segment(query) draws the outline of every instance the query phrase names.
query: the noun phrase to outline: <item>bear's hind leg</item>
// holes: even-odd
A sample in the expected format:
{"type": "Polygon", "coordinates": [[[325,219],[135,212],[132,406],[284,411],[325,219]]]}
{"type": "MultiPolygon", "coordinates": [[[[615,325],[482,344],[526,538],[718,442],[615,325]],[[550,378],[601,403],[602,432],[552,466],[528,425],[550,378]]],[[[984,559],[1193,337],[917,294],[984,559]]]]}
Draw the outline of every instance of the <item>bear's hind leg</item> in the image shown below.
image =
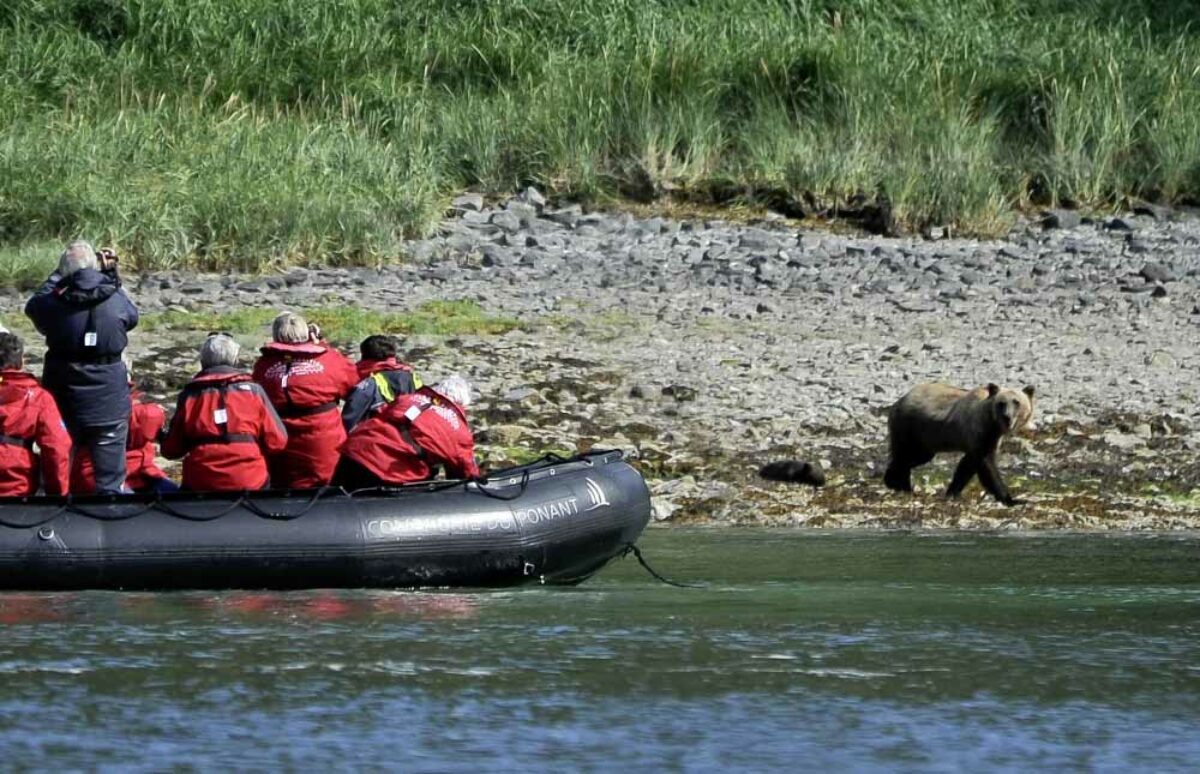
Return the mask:
{"type": "Polygon", "coordinates": [[[934,455],[923,449],[916,449],[908,448],[901,450],[893,450],[892,458],[885,472],[884,481],[887,487],[895,491],[912,492],[913,488],[911,481],[911,470],[932,460],[934,455]]]}

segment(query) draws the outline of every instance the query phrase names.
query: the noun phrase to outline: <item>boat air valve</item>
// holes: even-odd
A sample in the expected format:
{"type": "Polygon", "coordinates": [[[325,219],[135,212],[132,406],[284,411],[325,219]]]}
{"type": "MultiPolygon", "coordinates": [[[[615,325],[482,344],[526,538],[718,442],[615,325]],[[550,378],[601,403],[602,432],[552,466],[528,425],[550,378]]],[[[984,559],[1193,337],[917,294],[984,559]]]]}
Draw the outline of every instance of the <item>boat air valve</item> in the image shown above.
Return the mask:
{"type": "Polygon", "coordinates": [[[55,532],[53,528],[49,527],[43,527],[38,530],[37,536],[42,540],[47,541],[52,540],[55,536],[55,532]]]}

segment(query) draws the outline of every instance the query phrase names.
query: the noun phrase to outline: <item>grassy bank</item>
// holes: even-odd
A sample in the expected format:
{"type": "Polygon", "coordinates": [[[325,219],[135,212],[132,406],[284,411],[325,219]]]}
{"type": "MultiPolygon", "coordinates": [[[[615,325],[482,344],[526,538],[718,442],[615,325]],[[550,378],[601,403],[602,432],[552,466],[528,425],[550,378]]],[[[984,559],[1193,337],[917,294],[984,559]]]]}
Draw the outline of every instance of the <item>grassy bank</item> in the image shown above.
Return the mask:
{"type": "Polygon", "coordinates": [[[952,223],[973,230],[994,229],[1022,204],[1064,201],[1100,206],[1130,196],[1167,200],[1200,199],[1200,5],[1146,0],[659,0],[511,0],[504,2],[357,0],[8,0],[0,5],[0,271],[17,272],[34,247],[80,234],[118,246],[144,266],[264,267],[274,262],[369,262],[394,256],[400,239],[429,229],[453,192],[469,187],[499,194],[532,183],[559,195],[588,199],[684,192],[721,197],[753,187],[809,210],[835,206],[857,192],[885,192],[901,224],[952,223]]]}

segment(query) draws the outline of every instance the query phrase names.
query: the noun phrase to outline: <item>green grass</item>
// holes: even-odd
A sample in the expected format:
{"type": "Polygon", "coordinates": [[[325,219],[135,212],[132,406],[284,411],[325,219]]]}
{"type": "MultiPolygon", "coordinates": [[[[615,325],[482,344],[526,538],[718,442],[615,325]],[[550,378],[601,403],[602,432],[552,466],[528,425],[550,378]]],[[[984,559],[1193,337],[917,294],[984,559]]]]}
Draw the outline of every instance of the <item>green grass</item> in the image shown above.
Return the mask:
{"type": "MultiPolygon", "coordinates": [[[[407,312],[383,312],[353,307],[327,307],[304,310],[303,314],[308,321],[318,323],[325,338],[338,343],[356,343],[367,336],[378,333],[445,336],[454,335],[497,335],[522,326],[516,319],[485,315],[478,305],[470,301],[428,301],[407,312]]],[[[275,308],[245,307],[226,312],[193,312],[171,311],[143,316],[141,325],[147,330],[195,331],[200,332],[223,331],[235,334],[269,333],[269,327],[278,312],[275,308]]]]}
{"type": "Polygon", "coordinates": [[[558,195],[588,200],[735,186],[766,187],[828,206],[858,192],[886,192],[902,224],[940,223],[983,232],[1003,227],[1016,207],[1065,201],[1106,208],[1129,196],[1169,201],[1200,201],[1200,4],[1129,0],[514,0],[490,3],[454,0],[6,0],[0,4],[0,276],[22,276],[28,251],[78,235],[118,246],[137,266],[259,269],[285,263],[369,263],[396,258],[402,239],[431,229],[451,194],[468,187],[499,194],[532,183],[558,195]]]}

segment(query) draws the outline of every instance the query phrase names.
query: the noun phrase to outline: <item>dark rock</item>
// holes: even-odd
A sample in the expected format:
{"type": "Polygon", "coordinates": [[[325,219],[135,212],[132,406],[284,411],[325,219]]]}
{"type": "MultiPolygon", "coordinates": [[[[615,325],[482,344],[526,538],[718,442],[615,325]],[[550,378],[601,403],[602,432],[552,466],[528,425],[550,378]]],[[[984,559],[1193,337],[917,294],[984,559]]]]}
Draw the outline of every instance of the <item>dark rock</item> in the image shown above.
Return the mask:
{"type": "Polygon", "coordinates": [[[533,206],[539,210],[545,207],[547,202],[542,193],[535,188],[531,186],[525,189],[518,197],[522,202],[533,206]]]}
{"type": "Polygon", "coordinates": [[[484,267],[504,266],[508,261],[509,255],[499,247],[495,245],[485,245],[481,250],[482,255],[480,264],[484,267]]]}
{"type": "Polygon", "coordinates": [[[683,385],[668,385],[662,389],[662,395],[672,397],[678,402],[694,401],[697,396],[697,392],[694,388],[683,385]]]}
{"type": "Polygon", "coordinates": [[[759,470],[759,475],[767,480],[806,484],[816,487],[822,487],[826,482],[825,473],[819,464],[798,460],[784,460],[768,463],[759,470]]]}
{"type": "Polygon", "coordinates": [[[517,214],[506,210],[493,213],[490,219],[491,223],[510,233],[515,233],[521,229],[521,221],[517,214]]]}
{"type": "Polygon", "coordinates": [[[296,269],[285,274],[283,278],[287,286],[290,287],[305,283],[308,279],[309,275],[308,271],[301,269],[296,269]]]}
{"type": "Polygon", "coordinates": [[[629,398],[644,399],[649,396],[648,389],[643,384],[634,384],[629,391],[629,398]]]}
{"type": "Polygon", "coordinates": [[[1135,214],[1152,218],[1156,220],[1164,220],[1170,217],[1171,211],[1170,207],[1144,202],[1138,202],[1132,209],[1135,214]]]}
{"type": "Polygon", "coordinates": [[[1157,284],[1151,294],[1155,298],[1159,298],[1166,297],[1168,294],[1166,287],[1160,284],[1157,284]]]}
{"type": "Polygon", "coordinates": [[[482,195],[475,193],[467,193],[455,198],[451,203],[451,207],[456,210],[463,212],[468,212],[472,211],[477,212],[482,210],[483,206],[483,199],[482,195]]]}
{"type": "Polygon", "coordinates": [[[763,314],[770,313],[773,311],[771,307],[763,303],[759,303],[756,307],[756,312],[759,314],[763,314]]]}
{"type": "Polygon", "coordinates": [[[1139,273],[1147,282],[1163,283],[1176,281],[1177,278],[1171,270],[1165,266],[1159,263],[1147,263],[1141,269],[1139,273]]]}
{"type": "Polygon", "coordinates": [[[551,210],[543,211],[542,218],[566,227],[566,228],[571,229],[575,228],[581,216],[582,211],[579,205],[570,205],[568,207],[556,210],[551,210]]]}
{"type": "Polygon", "coordinates": [[[1078,213],[1071,210],[1057,209],[1043,213],[1041,220],[1042,226],[1047,229],[1071,229],[1080,225],[1081,219],[1078,213]]]}
{"type": "Polygon", "coordinates": [[[195,295],[205,293],[209,288],[205,285],[201,283],[188,283],[183,285],[179,288],[179,292],[190,295],[195,295]]]}
{"type": "Polygon", "coordinates": [[[1112,218],[1105,223],[1105,228],[1112,231],[1116,231],[1129,232],[1133,231],[1132,225],[1120,218],[1112,218]]]}

